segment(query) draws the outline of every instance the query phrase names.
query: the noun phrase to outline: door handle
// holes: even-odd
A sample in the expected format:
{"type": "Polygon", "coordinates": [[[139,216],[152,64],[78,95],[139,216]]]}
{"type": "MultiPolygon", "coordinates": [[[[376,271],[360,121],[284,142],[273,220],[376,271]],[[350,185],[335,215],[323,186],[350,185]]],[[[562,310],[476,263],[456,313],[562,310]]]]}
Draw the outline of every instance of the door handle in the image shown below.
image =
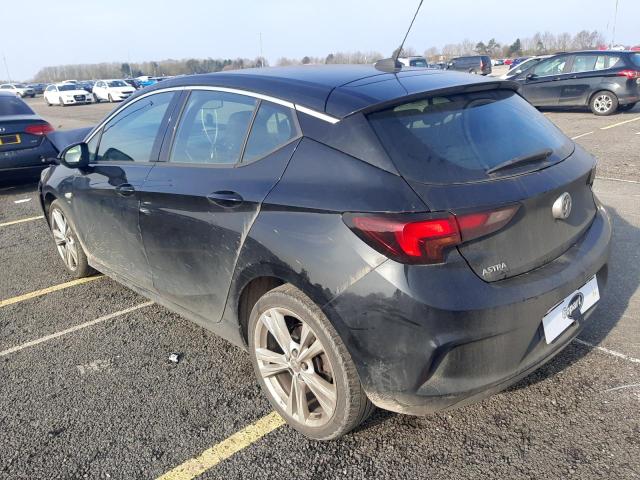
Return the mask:
{"type": "Polygon", "coordinates": [[[135,189],[132,185],[128,183],[118,185],[115,189],[115,191],[120,195],[125,196],[129,196],[135,193],[135,189]]]}
{"type": "Polygon", "coordinates": [[[231,191],[218,191],[207,195],[207,199],[211,202],[219,205],[225,207],[235,207],[239,205],[243,202],[243,198],[238,193],[231,191]]]}

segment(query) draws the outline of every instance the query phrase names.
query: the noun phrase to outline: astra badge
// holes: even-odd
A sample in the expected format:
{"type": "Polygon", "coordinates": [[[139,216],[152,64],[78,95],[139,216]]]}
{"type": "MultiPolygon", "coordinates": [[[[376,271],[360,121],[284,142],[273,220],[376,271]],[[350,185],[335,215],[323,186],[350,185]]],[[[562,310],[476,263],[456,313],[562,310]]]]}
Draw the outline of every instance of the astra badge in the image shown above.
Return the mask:
{"type": "Polygon", "coordinates": [[[483,269],[482,273],[483,277],[492,274],[500,272],[505,271],[507,270],[507,266],[505,262],[504,262],[484,268],[483,269]]]}
{"type": "Polygon", "coordinates": [[[563,220],[568,218],[571,212],[572,206],[572,197],[568,192],[564,192],[561,196],[557,198],[553,204],[552,209],[552,213],[554,218],[563,220]]]}

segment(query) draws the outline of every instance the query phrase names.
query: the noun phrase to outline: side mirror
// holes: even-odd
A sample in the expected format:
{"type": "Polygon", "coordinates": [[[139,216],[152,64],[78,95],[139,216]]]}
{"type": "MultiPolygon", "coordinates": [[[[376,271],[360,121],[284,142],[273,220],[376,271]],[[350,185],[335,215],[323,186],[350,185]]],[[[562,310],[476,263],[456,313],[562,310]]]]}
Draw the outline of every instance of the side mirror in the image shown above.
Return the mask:
{"type": "Polygon", "coordinates": [[[537,78],[537,75],[533,73],[531,73],[525,76],[526,80],[533,80],[537,78]]]}
{"type": "Polygon", "coordinates": [[[89,152],[87,144],[83,142],[73,144],[64,149],[58,156],[60,163],[69,168],[86,168],[89,164],[89,152]]]}

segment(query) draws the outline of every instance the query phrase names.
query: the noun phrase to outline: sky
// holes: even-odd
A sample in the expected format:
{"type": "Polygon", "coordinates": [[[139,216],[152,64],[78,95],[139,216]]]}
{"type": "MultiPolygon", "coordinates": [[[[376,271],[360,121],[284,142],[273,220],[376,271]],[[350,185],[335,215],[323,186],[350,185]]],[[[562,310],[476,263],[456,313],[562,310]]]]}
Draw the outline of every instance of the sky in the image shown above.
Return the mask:
{"type": "MultiPolygon", "coordinates": [[[[3,54],[12,79],[29,80],[41,67],[66,64],[158,60],[170,58],[256,58],[260,53],[260,33],[263,55],[273,64],[281,57],[325,56],[334,51],[378,51],[388,56],[400,43],[419,0],[328,0],[316,1],[294,0],[170,0],[30,0],[28,8],[3,13],[0,23],[0,78],[7,77],[3,54]]],[[[508,2],[504,0],[425,0],[406,44],[421,53],[428,47],[461,42],[465,37],[475,42],[493,38],[502,43],[512,43],[516,37],[528,37],[539,31],[575,33],[583,29],[602,31],[610,42],[616,0],[536,0],[532,2],[508,2]]],[[[619,0],[615,43],[640,45],[640,0],[619,0]]]]}

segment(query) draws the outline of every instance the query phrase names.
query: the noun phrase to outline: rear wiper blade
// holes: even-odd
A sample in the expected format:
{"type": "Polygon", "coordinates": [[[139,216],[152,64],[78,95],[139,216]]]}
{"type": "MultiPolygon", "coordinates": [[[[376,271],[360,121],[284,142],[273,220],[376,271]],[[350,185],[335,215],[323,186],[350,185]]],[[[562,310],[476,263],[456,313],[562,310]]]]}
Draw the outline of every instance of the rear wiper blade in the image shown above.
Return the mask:
{"type": "Polygon", "coordinates": [[[500,170],[527,163],[545,160],[547,158],[553,153],[553,149],[545,149],[530,155],[525,155],[508,160],[497,165],[491,168],[486,171],[487,174],[491,174],[496,172],[500,170]]]}

